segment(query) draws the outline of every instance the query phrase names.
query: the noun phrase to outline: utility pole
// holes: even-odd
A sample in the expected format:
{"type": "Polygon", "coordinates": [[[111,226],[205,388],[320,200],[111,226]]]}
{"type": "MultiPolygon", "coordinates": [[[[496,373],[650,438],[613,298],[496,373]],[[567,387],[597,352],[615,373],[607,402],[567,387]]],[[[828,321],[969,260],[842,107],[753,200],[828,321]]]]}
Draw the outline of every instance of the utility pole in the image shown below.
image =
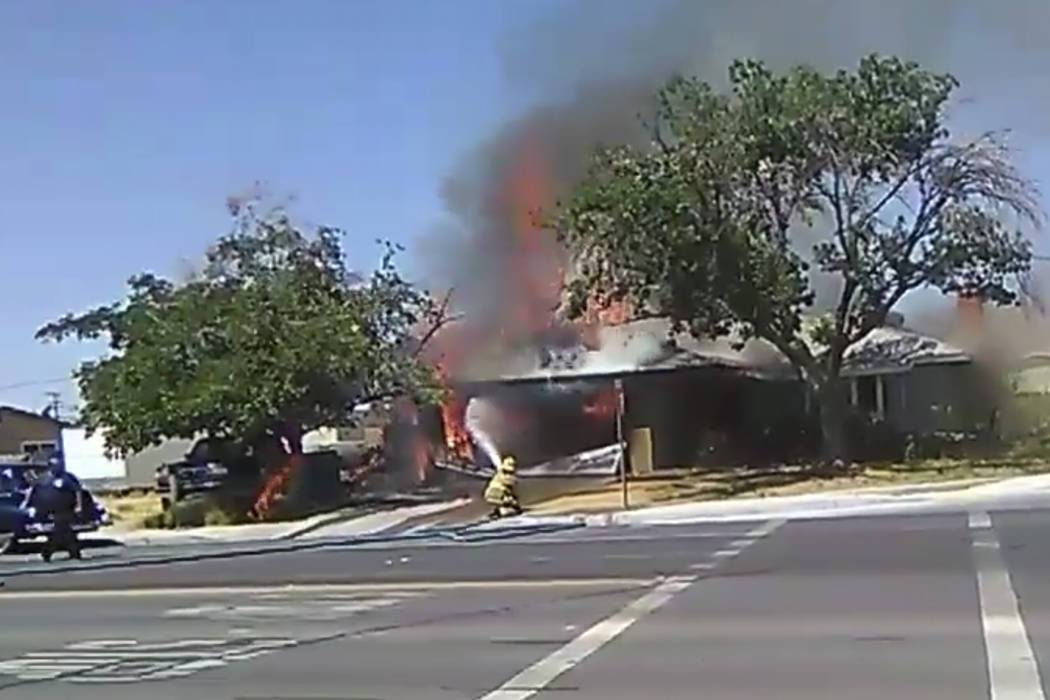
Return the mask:
{"type": "Polygon", "coordinates": [[[61,401],[59,392],[54,391],[50,391],[45,393],[49,400],[48,403],[48,408],[50,416],[57,424],[57,455],[63,466],[65,465],[66,456],[64,449],[63,428],[60,415],[61,407],[61,401]]]}

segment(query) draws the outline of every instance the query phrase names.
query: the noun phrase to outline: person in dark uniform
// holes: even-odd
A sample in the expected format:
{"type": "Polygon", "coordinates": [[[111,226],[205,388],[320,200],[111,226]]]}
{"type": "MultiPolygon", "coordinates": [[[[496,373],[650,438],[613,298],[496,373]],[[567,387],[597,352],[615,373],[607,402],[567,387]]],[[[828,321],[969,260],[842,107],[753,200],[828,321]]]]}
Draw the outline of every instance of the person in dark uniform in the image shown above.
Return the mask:
{"type": "Polygon", "coordinates": [[[17,490],[17,485],[15,475],[12,469],[6,468],[0,471],[0,493],[15,493],[17,490]]]}
{"type": "Polygon", "coordinates": [[[45,561],[50,561],[57,549],[65,549],[72,559],[81,559],[81,553],[76,533],[73,527],[76,518],[82,510],[82,488],[78,479],[65,469],[64,460],[59,453],[51,458],[47,472],[34,485],[29,495],[28,503],[42,517],[50,516],[55,526],[43,546],[42,555],[45,561]]]}
{"type": "Polygon", "coordinates": [[[25,492],[30,488],[24,472],[20,470],[16,472],[13,468],[8,467],[0,471],[0,493],[12,493],[25,492]]]}

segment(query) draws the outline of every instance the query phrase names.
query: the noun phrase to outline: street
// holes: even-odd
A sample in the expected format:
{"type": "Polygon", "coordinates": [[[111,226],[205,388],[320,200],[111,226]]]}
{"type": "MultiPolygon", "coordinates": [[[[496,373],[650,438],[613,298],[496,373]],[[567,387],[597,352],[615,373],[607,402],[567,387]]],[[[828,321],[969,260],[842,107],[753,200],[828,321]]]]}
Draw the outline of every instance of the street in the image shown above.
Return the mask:
{"type": "Polygon", "coordinates": [[[480,542],[421,541],[408,544],[327,545],[303,549],[142,565],[124,557],[119,568],[93,568],[113,559],[102,551],[71,567],[16,561],[1,564],[3,625],[0,629],[0,697],[151,698],[459,700],[685,698],[1045,698],[1042,679],[1050,670],[1050,588],[1047,584],[1050,510],[1035,510],[648,527],[585,528],[480,542]]]}

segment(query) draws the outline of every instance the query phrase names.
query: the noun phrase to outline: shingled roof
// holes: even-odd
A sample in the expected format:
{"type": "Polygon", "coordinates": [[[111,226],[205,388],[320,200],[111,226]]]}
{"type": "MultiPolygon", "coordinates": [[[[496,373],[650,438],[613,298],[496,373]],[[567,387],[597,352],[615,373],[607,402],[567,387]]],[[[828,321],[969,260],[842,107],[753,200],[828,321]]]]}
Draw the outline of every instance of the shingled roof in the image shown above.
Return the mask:
{"type": "MultiPolygon", "coordinates": [[[[701,341],[685,333],[672,333],[669,319],[649,318],[603,328],[599,331],[600,351],[579,347],[540,350],[528,348],[496,362],[480,363],[456,376],[456,380],[466,382],[567,380],[606,376],[617,376],[691,368],[718,368],[762,379],[787,379],[795,376],[794,369],[783,355],[769,343],[760,339],[748,340],[741,349],[734,348],[734,338],[701,341]]],[[[971,358],[962,350],[940,340],[900,327],[887,326],[876,329],[864,339],[847,350],[842,373],[847,376],[903,371],[925,364],[969,362],[971,358]]]]}

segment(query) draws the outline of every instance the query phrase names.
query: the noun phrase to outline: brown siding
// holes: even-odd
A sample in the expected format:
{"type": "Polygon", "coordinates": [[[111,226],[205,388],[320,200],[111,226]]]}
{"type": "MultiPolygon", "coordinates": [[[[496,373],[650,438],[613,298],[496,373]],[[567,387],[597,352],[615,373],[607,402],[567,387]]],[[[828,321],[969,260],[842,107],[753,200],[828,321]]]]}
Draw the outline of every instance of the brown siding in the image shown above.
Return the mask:
{"type": "Polygon", "coordinates": [[[59,424],[47,418],[20,411],[0,408],[0,454],[8,455],[21,454],[23,442],[48,441],[57,441],[59,437],[59,424]]]}

